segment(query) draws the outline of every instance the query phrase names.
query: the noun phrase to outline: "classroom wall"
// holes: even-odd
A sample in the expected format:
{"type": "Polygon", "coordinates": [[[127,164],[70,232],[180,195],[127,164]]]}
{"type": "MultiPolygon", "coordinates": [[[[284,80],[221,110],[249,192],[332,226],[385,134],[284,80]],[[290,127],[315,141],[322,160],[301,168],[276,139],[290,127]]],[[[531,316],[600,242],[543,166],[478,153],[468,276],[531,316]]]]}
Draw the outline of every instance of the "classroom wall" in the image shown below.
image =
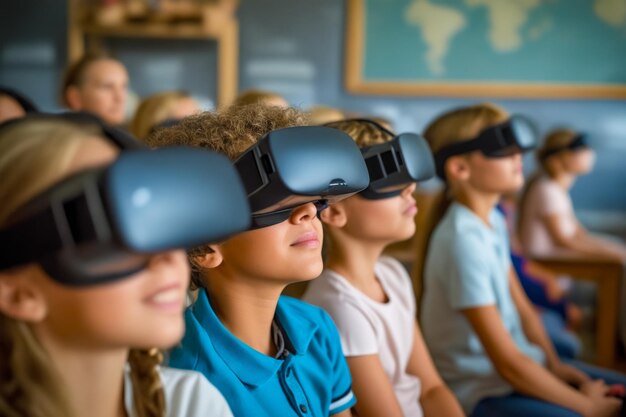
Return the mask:
{"type": "MultiPolygon", "coordinates": [[[[258,87],[277,91],[287,97],[291,103],[305,108],[313,104],[324,104],[387,117],[393,120],[398,130],[421,130],[428,121],[444,109],[485,99],[457,99],[356,96],[348,94],[343,90],[343,39],[345,14],[344,3],[338,0],[243,0],[239,11],[240,27],[240,89],[258,87]]],[[[533,118],[543,131],[564,124],[588,132],[598,153],[598,164],[593,174],[581,179],[572,192],[577,209],[585,222],[599,228],[626,229],[626,101],[576,100],[494,100],[511,111],[523,113],[533,118]]],[[[67,20],[65,3],[57,0],[21,0],[0,2],[0,82],[20,89],[48,110],[58,109],[58,85],[66,57],[65,30],[67,20]]],[[[189,90],[209,104],[215,95],[215,47],[211,42],[193,41],[179,41],[129,40],[123,39],[110,42],[110,48],[128,65],[133,91],[139,96],[163,89],[179,88],[189,90]]]]}

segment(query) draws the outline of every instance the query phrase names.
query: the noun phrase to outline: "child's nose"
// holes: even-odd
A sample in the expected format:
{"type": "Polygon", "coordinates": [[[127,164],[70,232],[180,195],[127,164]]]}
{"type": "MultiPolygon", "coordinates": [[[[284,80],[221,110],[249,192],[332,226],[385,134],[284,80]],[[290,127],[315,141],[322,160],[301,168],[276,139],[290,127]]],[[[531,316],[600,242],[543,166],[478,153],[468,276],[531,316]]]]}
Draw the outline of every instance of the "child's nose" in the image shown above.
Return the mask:
{"type": "Polygon", "coordinates": [[[316,217],[317,211],[315,204],[312,202],[310,202],[297,207],[293,211],[290,219],[295,225],[304,221],[309,221],[316,217]]]}

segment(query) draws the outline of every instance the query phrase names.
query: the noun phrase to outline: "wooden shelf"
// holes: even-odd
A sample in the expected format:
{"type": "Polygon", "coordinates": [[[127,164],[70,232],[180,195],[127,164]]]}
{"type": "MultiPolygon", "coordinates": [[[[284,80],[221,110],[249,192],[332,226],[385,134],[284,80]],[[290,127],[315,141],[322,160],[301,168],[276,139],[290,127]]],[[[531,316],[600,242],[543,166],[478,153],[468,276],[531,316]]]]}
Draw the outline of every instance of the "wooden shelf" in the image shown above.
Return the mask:
{"type": "Polygon", "coordinates": [[[215,40],[219,39],[219,35],[208,33],[198,24],[178,24],[156,23],[136,23],[111,26],[105,26],[93,24],[83,24],[80,29],[84,33],[89,35],[105,37],[125,37],[148,38],[171,39],[183,39],[190,40],[194,39],[205,40],[215,40]]]}
{"type": "Polygon", "coordinates": [[[83,56],[86,49],[96,50],[103,47],[102,40],[106,38],[168,39],[189,40],[204,40],[217,42],[217,65],[216,72],[217,94],[216,101],[219,106],[229,105],[236,98],[238,86],[239,30],[236,18],[222,20],[217,30],[210,32],[200,23],[164,23],[150,21],[133,23],[126,23],[108,26],[85,22],[84,17],[85,13],[81,6],[80,0],[68,0],[68,61],[73,62],[83,56]]]}

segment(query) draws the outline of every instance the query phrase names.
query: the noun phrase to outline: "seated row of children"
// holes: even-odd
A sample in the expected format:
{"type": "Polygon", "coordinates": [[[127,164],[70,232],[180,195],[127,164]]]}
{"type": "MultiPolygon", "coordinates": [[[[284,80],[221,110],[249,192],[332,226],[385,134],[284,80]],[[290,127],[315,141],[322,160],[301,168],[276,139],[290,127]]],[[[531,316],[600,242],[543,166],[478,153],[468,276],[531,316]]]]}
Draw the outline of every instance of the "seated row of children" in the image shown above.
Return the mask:
{"type": "MultiPolygon", "coordinates": [[[[147,134],[148,151],[111,126],[74,117],[38,115],[10,121],[0,127],[0,239],[3,249],[0,262],[0,362],[0,414],[10,416],[201,416],[464,416],[618,416],[626,376],[559,357],[512,269],[505,219],[495,208],[502,196],[523,187],[522,153],[534,147],[534,138],[523,131],[524,121],[486,103],[452,110],[433,120],[424,132],[425,141],[415,134],[397,135],[370,119],[349,119],[312,127],[305,114],[293,108],[252,104],[193,115],[147,134]],[[449,200],[429,241],[420,324],[417,320],[411,279],[398,261],[381,255],[386,246],[415,234],[415,183],[437,174],[445,183],[449,200]],[[311,280],[302,301],[280,295],[288,284],[311,280]],[[197,296],[182,316],[190,277],[197,296]],[[167,350],[168,367],[161,366],[162,350],[167,350]]],[[[545,160],[588,149],[561,142],[545,160]]]]}

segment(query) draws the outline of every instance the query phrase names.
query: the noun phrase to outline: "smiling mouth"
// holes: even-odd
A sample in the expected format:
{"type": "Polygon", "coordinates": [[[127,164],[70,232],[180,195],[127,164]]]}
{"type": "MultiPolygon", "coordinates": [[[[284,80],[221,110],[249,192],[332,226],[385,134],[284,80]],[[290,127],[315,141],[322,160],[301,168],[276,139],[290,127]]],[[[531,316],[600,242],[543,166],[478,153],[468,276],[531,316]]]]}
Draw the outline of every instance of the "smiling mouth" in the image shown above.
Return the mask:
{"type": "Polygon", "coordinates": [[[144,301],[149,304],[160,308],[173,309],[177,309],[181,307],[184,303],[184,297],[181,293],[181,289],[179,285],[172,285],[164,288],[147,297],[144,301]]]}

